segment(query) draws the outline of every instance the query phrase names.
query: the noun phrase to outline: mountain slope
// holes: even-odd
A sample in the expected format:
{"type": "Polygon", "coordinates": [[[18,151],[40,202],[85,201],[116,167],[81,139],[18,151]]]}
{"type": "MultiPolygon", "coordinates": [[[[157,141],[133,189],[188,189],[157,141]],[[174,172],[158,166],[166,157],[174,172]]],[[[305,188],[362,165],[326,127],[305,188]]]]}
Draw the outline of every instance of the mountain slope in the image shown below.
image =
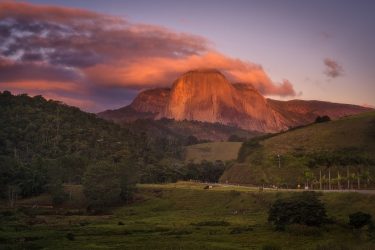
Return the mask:
{"type": "Polygon", "coordinates": [[[342,180],[346,174],[345,166],[349,166],[355,174],[361,175],[364,179],[364,173],[369,172],[373,177],[375,173],[375,112],[369,112],[359,115],[343,118],[330,122],[315,124],[275,135],[268,138],[253,140],[243,144],[239,154],[238,162],[225,172],[220,181],[227,182],[253,184],[274,184],[281,185],[283,184],[291,186],[304,183],[306,173],[312,173],[316,181],[319,169],[323,167],[323,175],[328,175],[327,170],[330,165],[336,179],[338,174],[342,180]]]}
{"type": "Polygon", "coordinates": [[[328,115],[334,119],[344,116],[356,114],[367,111],[372,109],[359,106],[318,101],[312,101],[294,100],[285,102],[264,98],[255,88],[248,84],[239,83],[233,84],[229,82],[223,74],[214,69],[196,69],[188,72],[179,77],[173,84],[171,89],[154,89],[141,92],[129,106],[116,110],[108,110],[97,114],[102,118],[121,123],[142,119],[156,119],[167,118],[179,121],[185,120],[206,122],[213,123],[217,122],[226,125],[238,127],[246,130],[264,132],[279,132],[289,128],[312,123],[318,115],[328,115]]]}
{"type": "Polygon", "coordinates": [[[224,124],[184,120],[182,121],[178,121],[164,118],[159,120],[145,119],[141,119],[131,122],[125,122],[126,126],[144,132],[151,137],[155,136],[169,138],[174,138],[186,143],[183,144],[190,144],[189,141],[193,137],[201,141],[227,141],[232,136],[244,139],[249,139],[262,134],[258,132],[244,130],[240,128],[223,125],[224,124]]]}

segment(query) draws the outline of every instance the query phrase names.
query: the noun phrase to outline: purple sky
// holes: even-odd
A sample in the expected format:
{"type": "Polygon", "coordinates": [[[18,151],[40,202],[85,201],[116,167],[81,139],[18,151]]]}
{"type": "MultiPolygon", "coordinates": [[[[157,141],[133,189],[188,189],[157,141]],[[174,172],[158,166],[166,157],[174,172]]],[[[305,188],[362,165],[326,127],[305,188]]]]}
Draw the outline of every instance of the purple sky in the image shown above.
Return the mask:
{"type": "MultiPolygon", "coordinates": [[[[0,10],[0,88],[35,94],[40,93],[92,111],[119,107],[129,103],[139,90],[160,85],[168,86],[180,72],[196,65],[217,65],[236,81],[248,81],[260,89],[263,94],[279,99],[313,99],[375,106],[375,1],[345,1],[341,0],[319,1],[270,1],[212,1],[144,1],[54,0],[44,1],[25,1],[32,4],[44,4],[98,12],[101,16],[87,17],[99,22],[98,27],[117,25],[118,21],[103,21],[102,14],[121,18],[125,20],[126,31],[96,34],[97,40],[108,47],[90,42],[78,53],[80,43],[72,42],[62,56],[48,50],[61,50],[61,45],[56,37],[48,40],[48,46],[40,42],[31,42],[27,46],[14,43],[13,47],[9,45],[14,39],[8,39],[11,34],[35,32],[35,27],[25,27],[24,23],[9,23],[10,19],[23,20],[24,15],[35,20],[43,22],[43,30],[56,29],[45,24],[57,23],[64,28],[74,25],[68,20],[88,13],[62,13],[63,18],[54,18],[60,11],[51,9],[51,17],[40,20],[40,11],[44,13],[50,10],[33,10],[29,13],[0,10]],[[24,86],[27,79],[33,79],[36,84],[24,86]],[[140,72],[141,65],[148,67],[144,76],[140,72]],[[1,31],[13,25],[13,33],[1,31]],[[25,62],[28,69],[32,66],[35,70],[24,70],[25,62]],[[159,65],[154,70],[152,65],[159,65]],[[56,73],[44,74],[45,71],[56,73]],[[113,38],[109,42],[108,35],[113,38]]],[[[94,26],[84,24],[80,39],[85,38],[86,31],[95,32],[94,26]]],[[[48,36],[53,32],[38,31],[37,36],[48,36]]]]}

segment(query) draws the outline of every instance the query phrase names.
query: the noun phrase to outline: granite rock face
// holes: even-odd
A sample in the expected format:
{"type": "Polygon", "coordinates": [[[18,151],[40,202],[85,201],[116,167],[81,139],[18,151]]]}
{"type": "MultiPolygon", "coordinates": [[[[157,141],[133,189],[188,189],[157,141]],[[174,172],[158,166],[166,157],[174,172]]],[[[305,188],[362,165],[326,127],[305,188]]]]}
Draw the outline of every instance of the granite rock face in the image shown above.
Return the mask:
{"type": "Polygon", "coordinates": [[[334,119],[344,116],[357,114],[371,109],[354,105],[342,104],[319,101],[306,101],[302,100],[280,101],[264,98],[251,84],[238,83],[232,84],[220,71],[213,69],[197,69],[185,73],[175,81],[170,89],[164,88],[147,90],[140,93],[129,106],[117,110],[101,112],[98,116],[115,121],[132,120],[145,117],[153,119],[167,118],[177,120],[190,120],[222,124],[239,127],[247,130],[263,132],[279,132],[289,128],[306,124],[313,122],[318,115],[327,115],[334,119]]]}

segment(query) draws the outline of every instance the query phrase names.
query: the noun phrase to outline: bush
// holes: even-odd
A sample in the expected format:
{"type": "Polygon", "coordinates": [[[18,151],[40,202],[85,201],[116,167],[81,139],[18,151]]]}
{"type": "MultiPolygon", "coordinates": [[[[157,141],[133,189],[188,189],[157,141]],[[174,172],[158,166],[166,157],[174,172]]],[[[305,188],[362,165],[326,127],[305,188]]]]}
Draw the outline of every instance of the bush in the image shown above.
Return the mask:
{"type": "Polygon", "coordinates": [[[268,213],[269,214],[268,221],[275,225],[277,230],[284,230],[286,225],[293,224],[298,224],[310,226],[320,226],[323,224],[328,222],[325,207],[323,203],[319,200],[315,192],[303,192],[302,194],[294,195],[293,197],[286,199],[279,199],[274,202],[271,207],[268,213]]]}
{"type": "Polygon", "coordinates": [[[326,115],[324,116],[317,116],[315,122],[315,123],[319,123],[331,121],[330,117],[326,115]]]}
{"type": "Polygon", "coordinates": [[[75,240],[75,235],[72,233],[67,233],[66,236],[67,239],[72,241],[75,240]]]}
{"type": "Polygon", "coordinates": [[[249,226],[244,226],[242,227],[236,227],[232,228],[232,231],[231,229],[230,234],[239,234],[252,231],[254,230],[253,227],[249,226]]]}
{"type": "Polygon", "coordinates": [[[360,212],[355,212],[357,213],[350,214],[349,217],[349,224],[352,228],[359,229],[367,225],[370,225],[372,222],[371,218],[372,219],[371,215],[366,213],[360,212]]]}
{"type": "Polygon", "coordinates": [[[50,191],[52,198],[52,202],[54,206],[61,205],[66,201],[68,200],[68,194],[64,192],[64,189],[61,181],[55,181],[55,183],[50,185],[50,191]]]}
{"type": "Polygon", "coordinates": [[[281,250],[282,248],[274,243],[268,243],[262,246],[262,250],[281,250]]]}
{"type": "Polygon", "coordinates": [[[225,221],[203,221],[195,224],[192,225],[199,226],[228,226],[231,224],[225,221]]]}

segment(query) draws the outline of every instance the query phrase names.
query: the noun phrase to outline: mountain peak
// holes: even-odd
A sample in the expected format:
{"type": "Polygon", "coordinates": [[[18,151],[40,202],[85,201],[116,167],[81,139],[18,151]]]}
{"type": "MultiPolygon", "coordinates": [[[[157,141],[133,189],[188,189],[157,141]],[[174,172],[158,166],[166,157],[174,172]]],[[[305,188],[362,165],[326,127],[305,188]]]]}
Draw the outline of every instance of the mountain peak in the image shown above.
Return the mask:
{"type": "Polygon", "coordinates": [[[218,69],[214,68],[197,68],[186,72],[185,74],[184,72],[184,75],[187,74],[204,73],[206,74],[210,73],[219,74],[223,75],[222,74],[218,69]]]}
{"type": "MultiPolygon", "coordinates": [[[[284,130],[288,128],[313,122],[318,115],[328,115],[333,119],[344,116],[367,111],[368,109],[359,106],[347,105],[324,102],[302,101],[277,101],[269,99],[265,99],[252,85],[245,83],[231,83],[219,70],[212,68],[197,68],[183,74],[177,78],[170,89],[154,89],[141,92],[132,103],[124,112],[130,117],[134,117],[137,111],[143,118],[147,113],[147,117],[154,119],[167,118],[178,120],[193,120],[213,123],[217,122],[223,124],[237,126],[244,129],[265,132],[275,132],[284,130]]],[[[108,112],[101,115],[104,117],[114,118],[116,112],[108,112]]]]}

